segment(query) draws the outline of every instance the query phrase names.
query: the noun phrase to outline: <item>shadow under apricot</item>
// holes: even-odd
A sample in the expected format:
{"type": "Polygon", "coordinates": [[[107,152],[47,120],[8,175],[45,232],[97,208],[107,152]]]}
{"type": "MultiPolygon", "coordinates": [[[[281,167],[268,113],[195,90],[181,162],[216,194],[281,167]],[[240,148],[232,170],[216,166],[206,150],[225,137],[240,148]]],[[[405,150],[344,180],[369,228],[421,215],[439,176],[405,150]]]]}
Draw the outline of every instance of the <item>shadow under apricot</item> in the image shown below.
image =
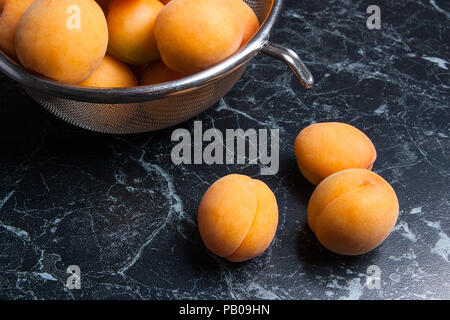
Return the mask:
{"type": "Polygon", "coordinates": [[[301,173],[297,165],[296,159],[293,157],[290,161],[288,168],[285,175],[286,176],[287,188],[290,194],[290,198],[295,200],[299,200],[301,205],[304,207],[306,213],[307,206],[310,198],[315,188],[315,186],[308,181],[301,173]]]}
{"type": "Polygon", "coordinates": [[[339,266],[345,266],[349,267],[353,265],[357,265],[362,262],[371,261],[375,261],[378,254],[377,249],[375,249],[365,254],[353,256],[340,255],[333,252],[324,247],[318,240],[307,224],[307,222],[301,226],[301,228],[297,234],[296,244],[298,242],[297,255],[299,260],[303,268],[312,272],[317,272],[317,268],[322,269],[327,269],[327,270],[335,268],[339,266]]]}

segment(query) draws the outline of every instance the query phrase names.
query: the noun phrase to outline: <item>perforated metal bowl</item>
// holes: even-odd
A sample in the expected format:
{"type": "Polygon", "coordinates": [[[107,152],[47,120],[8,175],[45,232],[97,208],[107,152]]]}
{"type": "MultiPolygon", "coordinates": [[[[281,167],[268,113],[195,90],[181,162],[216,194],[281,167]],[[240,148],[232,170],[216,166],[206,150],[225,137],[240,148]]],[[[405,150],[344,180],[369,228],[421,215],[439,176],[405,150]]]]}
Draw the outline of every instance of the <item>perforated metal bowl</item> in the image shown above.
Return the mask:
{"type": "Polygon", "coordinates": [[[308,88],[313,85],[313,77],[296,53],[281,46],[273,44],[268,41],[270,31],[280,11],[283,0],[244,0],[255,12],[261,24],[260,30],[248,44],[237,53],[219,64],[200,73],[178,80],[157,85],[115,89],[106,89],[91,88],[62,84],[30,73],[3,54],[0,54],[0,70],[7,75],[21,84],[26,92],[36,101],[51,113],[70,123],[90,130],[111,133],[127,134],[151,131],[165,128],[175,125],[193,117],[214,104],[226,94],[240,78],[252,58],[259,53],[264,53],[281,60],[287,63],[304,87],[308,88]]]}

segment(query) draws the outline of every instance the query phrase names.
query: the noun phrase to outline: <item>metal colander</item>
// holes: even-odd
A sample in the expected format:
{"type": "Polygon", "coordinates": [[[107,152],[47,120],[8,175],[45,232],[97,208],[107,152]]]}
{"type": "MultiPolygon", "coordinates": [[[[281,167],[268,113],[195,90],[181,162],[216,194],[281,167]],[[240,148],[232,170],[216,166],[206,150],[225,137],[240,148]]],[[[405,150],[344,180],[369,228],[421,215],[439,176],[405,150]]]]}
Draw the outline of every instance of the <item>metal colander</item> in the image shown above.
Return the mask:
{"type": "Polygon", "coordinates": [[[268,41],[270,31],[279,13],[283,0],[244,0],[255,12],[261,24],[260,30],[248,44],[236,54],[219,64],[200,73],[175,81],[149,86],[142,86],[130,88],[98,89],[63,84],[29,73],[22,67],[4,55],[0,53],[0,70],[13,79],[19,82],[30,96],[47,110],[62,119],[70,123],[87,129],[106,133],[127,134],[158,130],[175,125],[191,118],[219,101],[234,85],[241,77],[251,59],[259,53],[264,53],[281,60],[287,63],[304,87],[310,88],[313,83],[313,77],[295,52],[280,46],[272,44],[268,41]]]}

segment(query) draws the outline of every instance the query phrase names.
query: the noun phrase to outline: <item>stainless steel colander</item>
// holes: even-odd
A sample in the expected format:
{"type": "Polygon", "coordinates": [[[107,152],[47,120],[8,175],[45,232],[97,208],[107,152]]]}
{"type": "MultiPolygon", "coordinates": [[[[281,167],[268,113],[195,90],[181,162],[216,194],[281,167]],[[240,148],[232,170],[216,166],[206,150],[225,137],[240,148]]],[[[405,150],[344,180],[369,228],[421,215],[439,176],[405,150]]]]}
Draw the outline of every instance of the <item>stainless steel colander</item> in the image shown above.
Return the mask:
{"type": "Polygon", "coordinates": [[[226,94],[240,78],[252,58],[259,53],[267,54],[287,63],[304,87],[308,88],[312,86],[314,80],[310,72],[295,52],[278,45],[273,44],[268,41],[270,31],[280,11],[283,0],[244,0],[255,12],[261,24],[260,30],[248,44],[236,54],[219,64],[200,73],[175,81],[157,85],[115,89],[105,89],[89,88],[63,84],[28,73],[24,68],[0,53],[0,70],[7,75],[20,83],[31,97],[49,111],[64,120],[72,124],[95,131],[118,134],[126,134],[152,131],[169,127],[175,125],[193,117],[214,104],[226,94]]]}

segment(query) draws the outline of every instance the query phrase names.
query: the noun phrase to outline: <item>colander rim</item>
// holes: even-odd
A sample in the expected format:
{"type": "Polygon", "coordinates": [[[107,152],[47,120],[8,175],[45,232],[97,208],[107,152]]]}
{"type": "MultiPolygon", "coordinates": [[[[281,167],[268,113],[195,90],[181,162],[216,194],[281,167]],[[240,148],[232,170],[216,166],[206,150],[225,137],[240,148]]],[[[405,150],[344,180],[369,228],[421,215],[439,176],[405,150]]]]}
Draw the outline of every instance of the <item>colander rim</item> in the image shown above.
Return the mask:
{"type": "Polygon", "coordinates": [[[140,86],[128,88],[92,88],[74,85],[68,85],[36,75],[29,73],[21,66],[9,58],[0,49],[0,70],[9,77],[26,87],[44,94],[60,98],[73,100],[83,102],[117,104],[145,102],[170,96],[188,92],[205,86],[219,80],[251,60],[254,56],[258,54],[268,40],[270,32],[279,14],[284,0],[269,0],[273,3],[271,10],[257,33],[249,43],[239,51],[222,62],[199,73],[178,80],[155,85],[140,86]]]}

